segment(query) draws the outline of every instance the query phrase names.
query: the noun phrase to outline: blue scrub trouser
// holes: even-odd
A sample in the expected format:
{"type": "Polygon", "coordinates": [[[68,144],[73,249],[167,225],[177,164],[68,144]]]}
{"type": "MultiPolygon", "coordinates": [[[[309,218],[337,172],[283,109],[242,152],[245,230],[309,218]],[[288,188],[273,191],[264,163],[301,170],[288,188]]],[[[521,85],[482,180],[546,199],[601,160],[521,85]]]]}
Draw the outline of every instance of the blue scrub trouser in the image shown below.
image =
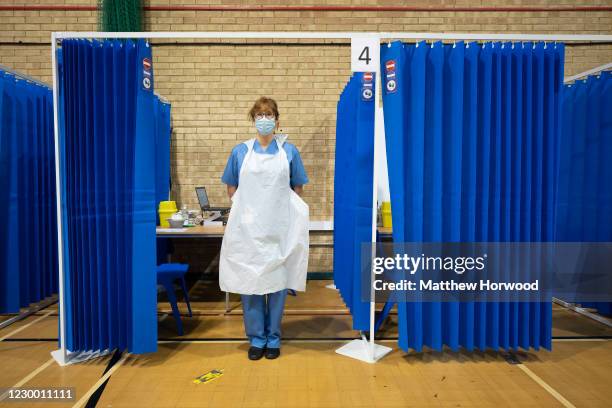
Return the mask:
{"type": "Polygon", "coordinates": [[[251,345],[260,348],[280,348],[281,330],[281,322],[283,314],[285,301],[287,294],[287,290],[282,290],[277,292],[265,295],[241,295],[242,301],[245,331],[251,345]]]}

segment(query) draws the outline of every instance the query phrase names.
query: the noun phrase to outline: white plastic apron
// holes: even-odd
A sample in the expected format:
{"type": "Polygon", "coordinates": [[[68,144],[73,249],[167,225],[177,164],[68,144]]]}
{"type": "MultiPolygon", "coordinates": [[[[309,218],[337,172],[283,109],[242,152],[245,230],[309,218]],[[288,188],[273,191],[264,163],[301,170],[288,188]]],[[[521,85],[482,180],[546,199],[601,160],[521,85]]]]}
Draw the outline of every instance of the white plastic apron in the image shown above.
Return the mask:
{"type": "Polygon", "coordinates": [[[309,207],[290,187],[290,175],[288,159],[282,145],[285,140],[277,138],[278,151],[275,155],[255,153],[253,149],[255,138],[244,142],[249,148],[241,166],[238,187],[232,198],[232,205],[225,231],[220,254],[219,271],[220,287],[223,291],[242,294],[270,294],[287,288],[305,292],[309,247],[309,207]]]}

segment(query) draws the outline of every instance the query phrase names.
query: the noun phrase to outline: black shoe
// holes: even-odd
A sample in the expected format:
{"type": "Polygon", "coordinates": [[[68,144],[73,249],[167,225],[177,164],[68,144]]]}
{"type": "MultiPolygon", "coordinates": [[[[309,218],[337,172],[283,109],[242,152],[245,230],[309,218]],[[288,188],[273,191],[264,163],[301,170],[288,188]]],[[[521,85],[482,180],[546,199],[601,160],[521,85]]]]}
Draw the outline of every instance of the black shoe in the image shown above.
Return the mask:
{"type": "Polygon", "coordinates": [[[264,354],[264,350],[265,349],[252,346],[251,346],[248,351],[248,358],[251,360],[258,360],[262,358],[264,354]]]}
{"type": "Polygon", "coordinates": [[[265,358],[268,359],[275,359],[279,357],[280,355],[280,348],[267,348],[265,352],[265,358]]]}

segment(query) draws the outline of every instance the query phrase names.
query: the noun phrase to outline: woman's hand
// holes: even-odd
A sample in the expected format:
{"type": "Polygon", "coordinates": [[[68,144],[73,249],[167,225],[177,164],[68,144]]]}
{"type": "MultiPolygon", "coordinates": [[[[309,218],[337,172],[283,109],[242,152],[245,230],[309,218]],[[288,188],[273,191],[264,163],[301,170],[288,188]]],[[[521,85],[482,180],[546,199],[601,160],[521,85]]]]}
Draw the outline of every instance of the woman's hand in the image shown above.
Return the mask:
{"type": "Polygon", "coordinates": [[[303,190],[303,185],[297,185],[293,187],[293,190],[300,196],[302,196],[303,190]]]}
{"type": "Polygon", "coordinates": [[[228,196],[230,199],[231,201],[232,196],[233,196],[237,189],[237,186],[227,185],[227,190],[228,196]]]}

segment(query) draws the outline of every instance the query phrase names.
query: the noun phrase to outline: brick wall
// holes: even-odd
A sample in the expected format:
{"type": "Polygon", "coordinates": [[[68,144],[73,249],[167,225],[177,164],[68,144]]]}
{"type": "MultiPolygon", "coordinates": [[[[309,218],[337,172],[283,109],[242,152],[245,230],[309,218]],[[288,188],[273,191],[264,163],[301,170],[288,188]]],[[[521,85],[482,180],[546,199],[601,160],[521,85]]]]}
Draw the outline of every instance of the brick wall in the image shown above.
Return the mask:
{"type": "MultiPolygon", "coordinates": [[[[245,40],[211,44],[182,44],[154,40],[154,70],[156,77],[156,90],[172,103],[173,128],[172,154],[173,199],[192,207],[196,206],[195,185],[207,185],[213,205],[228,205],[225,190],[219,179],[232,146],[252,136],[253,130],[246,116],[252,101],[262,94],[273,97],[279,102],[281,127],[300,150],[311,182],[305,189],[305,200],[310,204],[312,220],[330,219],[333,212],[333,167],[336,100],[350,73],[350,47],[343,41],[278,41],[274,44],[254,45],[245,40]]],[[[395,31],[608,34],[612,33],[612,11],[569,12],[565,11],[507,12],[286,11],[148,11],[145,18],[145,30],[150,31],[395,31]]],[[[0,11],[0,63],[50,82],[49,41],[51,31],[97,31],[97,11],[0,11]]],[[[566,76],[612,61],[612,45],[568,45],[566,49],[566,76]]],[[[486,7],[525,6],[574,6],[573,1],[413,1],[410,6],[486,7]]],[[[206,5],[210,4],[275,5],[283,3],[275,0],[191,1],[148,0],[146,5],[206,5]]],[[[339,0],[333,1],[293,1],[292,5],[399,5],[394,1],[339,0]]],[[[318,248],[311,256],[311,270],[331,270],[331,250],[318,248]]],[[[11,4],[72,5],[95,6],[97,2],[89,0],[39,1],[15,1],[11,4]]],[[[604,1],[589,1],[588,5],[612,6],[612,0],[604,1]]]]}

